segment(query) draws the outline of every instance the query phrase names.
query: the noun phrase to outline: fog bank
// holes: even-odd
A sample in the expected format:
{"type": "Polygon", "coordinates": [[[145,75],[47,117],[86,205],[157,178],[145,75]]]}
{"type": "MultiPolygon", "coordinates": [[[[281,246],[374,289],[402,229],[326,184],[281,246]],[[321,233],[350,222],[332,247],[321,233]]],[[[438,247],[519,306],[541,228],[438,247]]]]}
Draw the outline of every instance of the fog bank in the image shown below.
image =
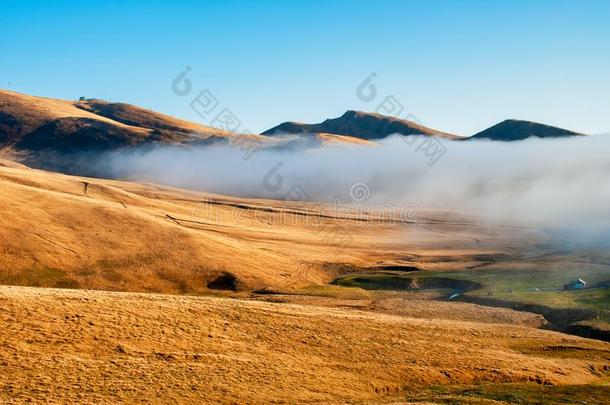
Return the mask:
{"type": "Polygon", "coordinates": [[[192,149],[165,147],[125,150],[108,154],[98,165],[98,169],[115,177],[154,182],[215,193],[262,198],[352,202],[364,205],[378,203],[413,204],[423,208],[443,208],[477,214],[485,221],[501,221],[579,231],[606,237],[610,228],[610,136],[577,137],[564,139],[530,139],[520,142],[506,143],[486,141],[442,141],[442,145],[427,145],[426,137],[406,137],[395,135],[381,141],[379,146],[328,146],[297,150],[262,149],[249,151],[226,145],[208,146],[192,149]]]}

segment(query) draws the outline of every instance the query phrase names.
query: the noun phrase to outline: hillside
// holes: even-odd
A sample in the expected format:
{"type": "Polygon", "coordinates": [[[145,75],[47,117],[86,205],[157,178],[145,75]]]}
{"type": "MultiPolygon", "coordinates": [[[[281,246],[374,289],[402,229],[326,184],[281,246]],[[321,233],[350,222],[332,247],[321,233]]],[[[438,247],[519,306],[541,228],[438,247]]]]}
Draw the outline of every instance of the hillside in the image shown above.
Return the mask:
{"type": "Polygon", "coordinates": [[[94,100],[78,102],[25,95],[0,89],[0,147],[10,147],[16,150],[39,151],[52,151],[62,153],[68,153],[88,151],[102,151],[148,143],[190,144],[225,139],[229,136],[227,132],[178,120],[147,110],[125,104],[115,104],[94,100]]]}
{"type": "Polygon", "coordinates": [[[188,147],[218,143],[233,144],[241,148],[276,147],[286,149],[305,149],[323,146],[342,145],[374,145],[375,141],[392,134],[414,135],[421,134],[455,140],[482,139],[501,141],[515,141],[531,137],[552,138],[583,135],[572,131],[527,121],[507,120],[468,138],[456,136],[420,125],[414,122],[373,113],[347,111],[340,117],[313,124],[286,122],[266,131],[262,135],[233,133],[179,119],[150,110],[124,103],[111,103],[103,100],[93,99],[74,101],[32,96],[0,89],[0,149],[10,149],[21,153],[27,164],[42,168],[81,174],[93,174],[75,164],[74,155],[89,152],[96,153],[142,145],[176,145],[188,147]],[[277,137],[277,135],[292,135],[293,138],[277,137]]]}
{"type": "MultiPolygon", "coordinates": [[[[434,403],[446,399],[460,403],[475,395],[468,389],[486,387],[481,398],[494,398],[508,388],[553,398],[605,398],[610,350],[607,343],[536,329],[548,325],[540,315],[445,300],[450,290],[374,291],[329,285],[338,276],[351,273],[406,274],[416,269],[439,275],[466,268],[486,278],[488,269],[545,274],[562,263],[568,266],[593,260],[591,253],[557,253],[537,230],[507,226],[492,228],[454,212],[421,209],[415,221],[346,210],[337,211],[323,204],[234,198],[153,185],[79,177],[35,170],[9,160],[0,160],[0,285],[0,340],[0,401],[31,398],[39,402],[128,402],[162,397],[175,403],[198,402],[314,401],[332,403],[363,401],[396,403],[414,397],[434,403]],[[451,386],[441,393],[433,388],[440,384],[451,386]],[[180,294],[176,295],[138,294],[133,292],[180,294]],[[50,289],[8,286],[55,287],[50,289]]],[[[605,264],[608,255],[600,251],[595,258],[605,264]]]]}
{"type": "Polygon", "coordinates": [[[262,133],[264,135],[290,134],[309,133],[325,133],[349,136],[369,140],[380,139],[392,134],[415,135],[432,135],[448,139],[455,139],[460,137],[429,128],[423,126],[411,121],[378,114],[348,110],[340,117],[332,119],[328,119],[321,123],[315,124],[308,124],[293,122],[285,122],[262,133]]]}
{"type": "MultiPolygon", "coordinates": [[[[45,287],[60,287],[167,293],[209,293],[213,291],[234,294],[263,290],[290,293],[306,288],[336,288],[328,285],[339,276],[367,272],[411,272],[418,270],[435,274],[474,269],[474,280],[480,274],[509,272],[515,280],[530,274],[536,281],[543,273],[546,280],[552,276],[561,284],[578,274],[590,281],[603,280],[608,254],[603,251],[558,251],[541,230],[505,225],[491,227],[455,212],[420,208],[414,218],[402,220],[399,212],[351,210],[346,206],[339,210],[331,204],[239,198],[146,184],[71,176],[31,169],[8,160],[0,160],[0,217],[4,219],[0,232],[0,284],[45,287]]],[[[437,294],[432,299],[442,299],[447,296],[437,294]]],[[[455,288],[448,282],[444,288],[455,288]]],[[[538,281],[533,286],[545,286],[538,281]]]]}
{"type": "Polygon", "coordinates": [[[573,131],[534,122],[509,119],[495,125],[474,135],[468,139],[473,140],[482,139],[498,141],[506,141],[504,142],[523,140],[531,137],[542,138],[556,138],[576,136],[584,135],[573,131]]]}
{"type": "Polygon", "coordinates": [[[74,286],[128,291],[199,292],[207,290],[207,285],[217,279],[230,280],[228,290],[249,290],[266,287],[290,288],[330,282],[339,272],[360,271],[369,266],[412,266],[429,270],[452,270],[496,260],[523,260],[512,252],[531,247],[540,234],[536,230],[508,227],[490,228],[453,212],[421,209],[416,215],[419,223],[390,217],[390,213],[337,210],[329,204],[235,198],[154,185],[71,176],[31,169],[6,160],[0,163],[0,217],[7,218],[0,229],[0,265],[4,270],[0,276],[0,283],[36,286],[74,286]]]}
{"type": "Polygon", "coordinates": [[[129,147],[169,145],[183,147],[194,147],[213,144],[229,144],[246,151],[260,148],[307,149],[325,146],[339,146],[359,144],[374,144],[358,138],[333,134],[320,134],[284,139],[274,138],[253,134],[233,133],[187,121],[125,103],[111,103],[103,100],[93,99],[74,101],[32,96],[0,89],[0,156],[16,156],[29,166],[68,173],[93,176],[103,176],[108,173],[98,173],[93,163],[104,158],[103,153],[129,147]]]}
{"type": "Polygon", "coordinates": [[[372,141],[383,138],[391,134],[414,135],[431,135],[451,140],[475,140],[482,139],[505,142],[523,140],[531,137],[544,138],[555,138],[575,136],[582,136],[583,134],[560,128],[529,121],[515,120],[506,120],[470,137],[462,137],[446,133],[422,126],[414,122],[373,113],[368,113],[349,110],[340,117],[332,119],[328,119],[321,123],[315,124],[308,124],[296,122],[285,122],[262,133],[264,135],[311,134],[315,135],[326,134],[337,134],[353,138],[372,141]]]}
{"type": "Polygon", "coordinates": [[[11,287],[1,286],[0,339],[0,402],[71,403],[275,403],[400,403],[417,399],[426,403],[506,403],[484,400],[507,390],[545,396],[543,404],[562,397],[567,403],[599,403],[608,398],[608,372],[609,344],[521,326],[411,318],[335,308],[257,302],[216,298],[11,287]],[[478,394],[471,386],[485,387],[485,392],[478,394]]]}
{"type": "Polygon", "coordinates": [[[84,101],[75,102],[76,107],[127,125],[151,129],[161,131],[172,131],[182,133],[195,133],[200,135],[215,136],[231,136],[230,132],[202,125],[179,119],[163,114],[136,106],[124,103],[111,103],[103,100],[93,99],[89,99],[84,101]]]}

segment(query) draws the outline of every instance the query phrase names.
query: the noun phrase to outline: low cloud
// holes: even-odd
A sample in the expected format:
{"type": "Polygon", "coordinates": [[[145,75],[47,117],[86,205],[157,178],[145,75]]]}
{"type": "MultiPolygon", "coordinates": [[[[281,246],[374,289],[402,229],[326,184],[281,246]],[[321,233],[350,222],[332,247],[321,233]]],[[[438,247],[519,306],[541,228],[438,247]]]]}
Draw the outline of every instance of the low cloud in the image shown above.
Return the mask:
{"type": "Polygon", "coordinates": [[[315,147],[298,150],[260,149],[253,153],[229,145],[208,146],[192,149],[169,147],[124,150],[110,153],[96,167],[106,175],[140,181],[150,181],[209,192],[247,197],[280,199],[295,197],[289,194],[297,188],[305,200],[350,202],[353,197],[353,184],[365,184],[367,189],[366,202],[416,205],[423,208],[444,208],[474,214],[488,222],[505,222],[553,228],[561,232],[577,232],[609,239],[610,231],[610,137],[599,136],[558,139],[532,139],[511,143],[484,141],[443,141],[444,154],[432,158],[421,145],[423,137],[405,137],[394,135],[380,142],[379,146],[335,146],[315,147]]]}

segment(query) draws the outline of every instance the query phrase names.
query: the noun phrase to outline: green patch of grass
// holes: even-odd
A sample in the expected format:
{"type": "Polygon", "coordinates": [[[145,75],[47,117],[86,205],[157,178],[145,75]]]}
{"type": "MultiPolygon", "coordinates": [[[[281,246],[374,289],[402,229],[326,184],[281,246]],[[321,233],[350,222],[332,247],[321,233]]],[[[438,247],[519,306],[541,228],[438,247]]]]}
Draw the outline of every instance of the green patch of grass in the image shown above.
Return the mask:
{"type": "Polygon", "coordinates": [[[592,310],[597,314],[597,321],[604,323],[610,323],[610,289],[606,288],[598,288],[572,291],[517,291],[510,293],[505,292],[501,293],[495,293],[494,298],[516,302],[541,304],[553,308],[560,308],[564,309],[573,308],[592,310]]]}
{"type": "Polygon", "coordinates": [[[441,387],[431,387],[423,390],[409,398],[410,401],[421,402],[433,401],[437,403],[452,404],[478,404],[493,403],[516,404],[608,404],[610,396],[610,384],[591,385],[544,386],[531,383],[525,384],[490,384],[475,386],[441,387]]]}
{"type": "Polygon", "coordinates": [[[569,281],[579,278],[583,278],[591,285],[605,281],[610,280],[610,270],[604,266],[584,264],[580,264],[576,266],[566,265],[556,265],[543,269],[535,268],[505,269],[501,268],[487,269],[471,269],[441,273],[436,272],[430,276],[434,277],[445,276],[479,282],[484,286],[481,292],[523,291],[537,288],[542,290],[549,289],[560,289],[569,281]]]}
{"type": "Polygon", "coordinates": [[[583,277],[592,285],[604,281],[610,280],[610,271],[602,266],[583,265],[583,269],[579,267],[541,269],[533,268],[511,269],[470,269],[457,271],[437,272],[423,271],[404,274],[396,273],[364,273],[347,275],[338,279],[335,284],[349,286],[357,286],[370,289],[381,289],[392,286],[398,279],[427,278],[447,278],[477,282],[483,286],[478,291],[483,294],[491,293],[516,292],[527,292],[537,288],[541,290],[562,288],[564,284],[576,278],[583,277]],[[375,280],[363,280],[374,276],[375,280]]]}
{"type": "Polygon", "coordinates": [[[561,289],[564,284],[573,279],[582,277],[592,285],[610,279],[610,271],[603,266],[585,264],[581,266],[557,266],[543,269],[533,268],[511,269],[472,269],[443,272],[428,272],[424,271],[405,274],[395,273],[372,273],[352,274],[336,279],[335,284],[342,286],[373,290],[400,290],[409,289],[409,280],[417,279],[439,278],[466,281],[480,284],[480,288],[464,293],[469,296],[480,297],[488,297],[493,299],[524,304],[536,304],[557,309],[578,309],[589,310],[596,314],[590,321],[597,327],[610,328],[610,288],[597,288],[569,291],[565,291],[561,289]]]}

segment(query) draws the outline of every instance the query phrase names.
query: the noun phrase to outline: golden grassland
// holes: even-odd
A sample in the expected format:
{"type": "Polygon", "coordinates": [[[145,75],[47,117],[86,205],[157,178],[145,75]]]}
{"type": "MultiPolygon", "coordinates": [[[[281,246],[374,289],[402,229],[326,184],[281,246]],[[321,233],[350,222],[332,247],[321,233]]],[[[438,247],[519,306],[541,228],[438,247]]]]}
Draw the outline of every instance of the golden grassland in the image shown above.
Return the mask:
{"type": "Polygon", "coordinates": [[[129,402],[184,403],[190,402],[281,403],[366,401],[377,403],[462,395],[455,385],[516,384],[521,387],[579,385],[582,391],[602,388],[609,368],[610,344],[522,326],[405,317],[336,308],[258,302],[224,298],[11,287],[0,287],[0,341],[0,400],[48,402],[129,402]],[[434,392],[438,385],[455,387],[450,391],[434,392]]]}
{"type": "MultiPolygon", "coordinates": [[[[236,403],[355,402],[373,403],[388,402],[509,403],[525,398],[580,398],[596,404],[609,392],[610,344],[538,329],[546,323],[539,315],[461,303],[433,301],[437,292],[402,292],[372,291],[328,285],[337,276],[351,272],[415,267],[429,272],[484,268],[501,262],[504,268],[558,264],[538,230],[508,226],[486,227],[465,216],[445,211],[420,210],[415,219],[401,222],[376,212],[336,211],[324,204],[236,198],[139,183],[70,176],[30,169],[8,160],[0,160],[0,285],[0,374],[0,402],[97,403],[136,402],[169,403],[232,402],[236,403]],[[258,289],[275,294],[251,294],[258,289]]],[[[561,255],[569,263],[588,259],[586,255],[561,255]]]]}
{"type": "Polygon", "coordinates": [[[0,249],[1,283],[47,287],[65,287],[148,292],[197,293],[205,292],[209,283],[226,273],[236,278],[236,290],[249,290],[267,287],[289,289],[328,283],[338,274],[374,266],[416,266],[425,270],[457,269],[500,259],[521,260],[515,253],[529,248],[537,232],[511,227],[487,228],[450,212],[421,210],[417,214],[416,222],[391,220],[379,213],[339,211],[325,204],[245,199],[213,195],[148,184],[77,177],[35,170],[5,160],[0,162],[0,249]]]}
{"type": "Polygon", "coordinates": [[[224,275],[235,277],[235,290],[250,290],[268,287],[286,290],[327,283],[340,274],[372,267],[395,266],[415,266],[424,270],[453,270],[501,260],[513,263],[525,260],[539,237],[536,230],[508,226],[486,227],[454,213],[420,209],[414,221],[396,221],[379,212],[337,210],[325,204],[236,198],[139,183],[78,177],[29,169],[4,159],[0,164],[0,250],[0,283],[46,287],[65,287],[148,292],[191,293],[207,292],[209,283],[224,275]]]}

